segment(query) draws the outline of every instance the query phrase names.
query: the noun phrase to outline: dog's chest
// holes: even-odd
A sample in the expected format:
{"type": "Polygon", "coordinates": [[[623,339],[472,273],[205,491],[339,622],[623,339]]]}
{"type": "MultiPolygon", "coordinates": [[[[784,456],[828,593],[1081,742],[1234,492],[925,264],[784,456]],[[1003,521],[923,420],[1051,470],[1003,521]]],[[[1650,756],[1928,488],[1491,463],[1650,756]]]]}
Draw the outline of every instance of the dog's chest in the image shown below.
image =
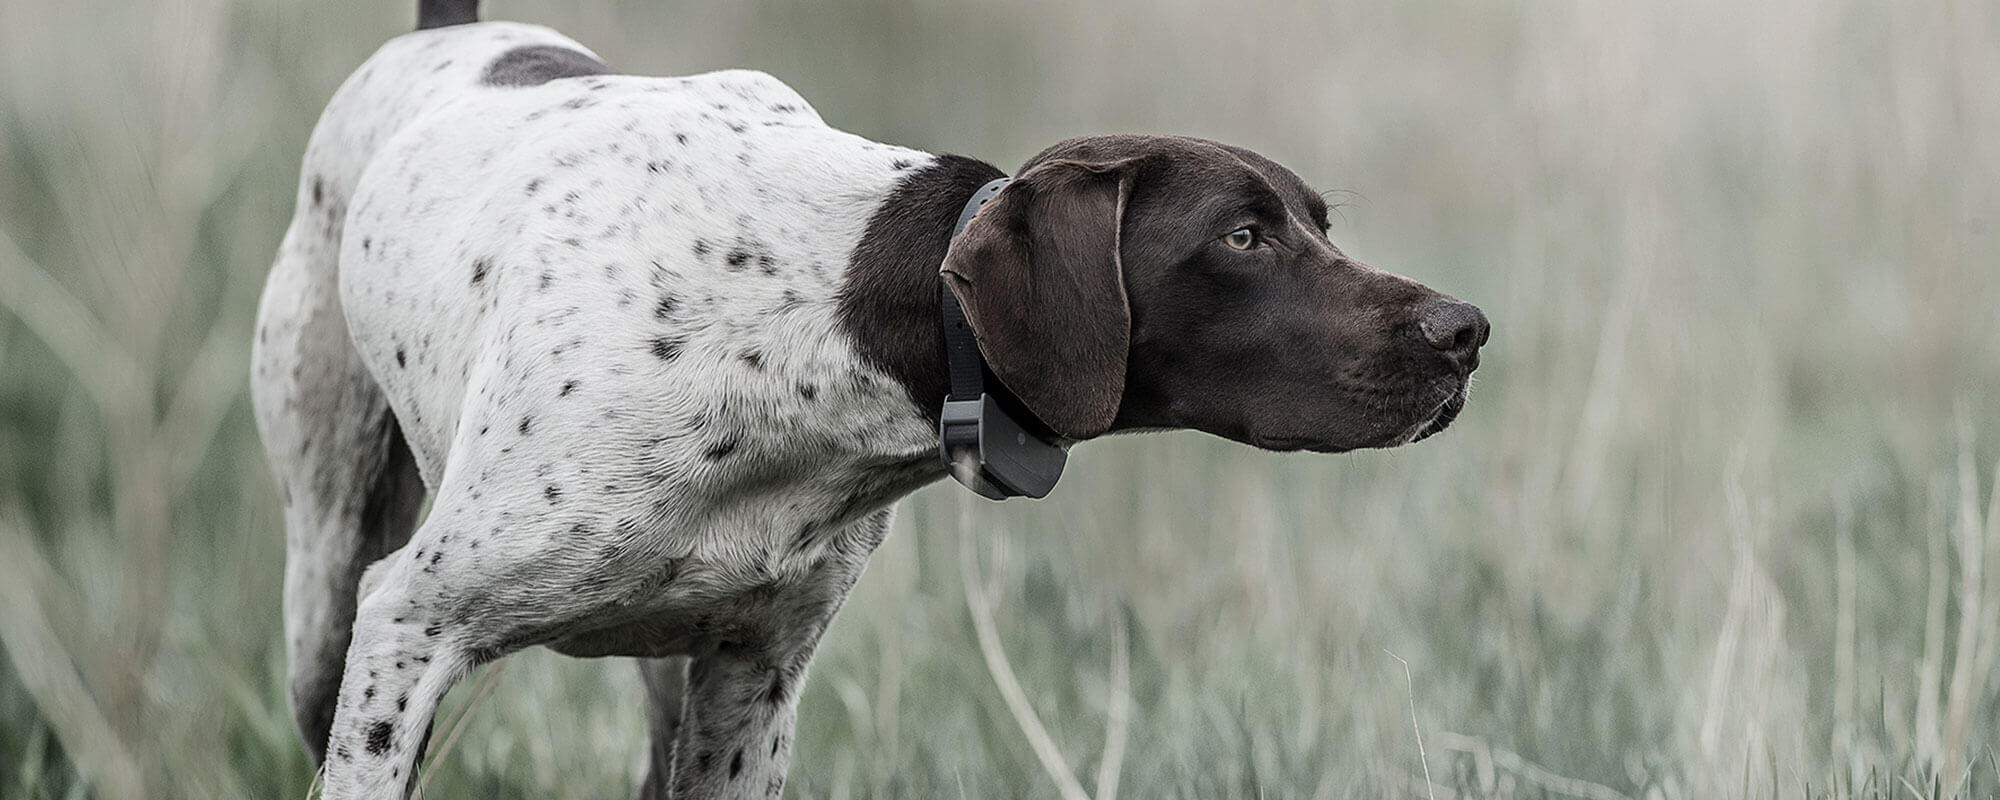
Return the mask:
{"type": "Polygon", "coordinates": [[[356,190],[341,253],[342,295],[355,346],[390,398],[427,483],[436,488],[449,470],[476,470],[475,483],[548,486],[552,499],[584,490],[616,516],[673,496],[678,508],[648,512],[714,520],[782,496],[824,497],[837,508],[861,472],[923,453],[934,442],[898,385],[861,359],[837,323],[836,305],[850,255],[872,213],[902,174],[931,158],[829,129],[792,90],[762,73],[726,72],[689,78],[583,77],[531,87],[472,87],[419,116],[376,153],[356,190]]]}

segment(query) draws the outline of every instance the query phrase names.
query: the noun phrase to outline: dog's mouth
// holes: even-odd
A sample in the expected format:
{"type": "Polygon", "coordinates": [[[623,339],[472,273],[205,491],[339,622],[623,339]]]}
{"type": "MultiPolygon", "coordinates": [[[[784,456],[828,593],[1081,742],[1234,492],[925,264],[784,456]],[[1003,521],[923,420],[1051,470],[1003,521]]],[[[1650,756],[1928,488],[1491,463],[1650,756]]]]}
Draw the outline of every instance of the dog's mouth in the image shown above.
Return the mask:
{"type": "Polygon", "coordinates": [[[1452,424],[1465,407],[1469,394],[1469,379],[1460,379],[1447,382],[1433,389],[1426,400],[1420,400],[1415,413],[1405,418],[1414,421],[1371,446],[1381,448],[1391,448],[1414,443],[1440,433],[1452,424]]]}
{"type": "Polygon", "coordinates": [[[1271,434],[1250,434],[1230,437],[1262,449],[1283,452],[1307,451],[1330,454],[1368,448],[1392,448],[1414,443],[1440,433],[1452,424],[1463,410],[1468,400],[1469,381],[1461,380],[1442,381],[1401,402],[1384,404],[1394,394],[1369,392],[1367,399],[1373,407],[1369,413],[1388,418],[1370,433],[1346,441],[1330,440],[1326,436],[1271,434]]]}
{"type": "Polygon", "coordinates": [[[1425,421],[1413,427],[1408,438],[1399,444],[1408,444],[1417,442],[1443,431],[1453,422],[1465,406],[1468,394],[1467,387],[1462,385],[1448,397],[1436,411],[1425,421]]]}

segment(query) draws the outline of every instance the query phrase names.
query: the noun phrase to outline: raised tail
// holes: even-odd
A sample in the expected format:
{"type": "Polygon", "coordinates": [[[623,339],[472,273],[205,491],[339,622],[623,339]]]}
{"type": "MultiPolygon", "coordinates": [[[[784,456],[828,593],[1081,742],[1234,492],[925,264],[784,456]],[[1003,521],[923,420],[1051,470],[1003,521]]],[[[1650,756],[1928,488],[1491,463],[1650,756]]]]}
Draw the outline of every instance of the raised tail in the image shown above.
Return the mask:
{"type": "Polygon", "coordinates": [[[454,25],[478,22],[478,0],[419,0],[418,19],[418,30],[422,30],[454,25]]]}

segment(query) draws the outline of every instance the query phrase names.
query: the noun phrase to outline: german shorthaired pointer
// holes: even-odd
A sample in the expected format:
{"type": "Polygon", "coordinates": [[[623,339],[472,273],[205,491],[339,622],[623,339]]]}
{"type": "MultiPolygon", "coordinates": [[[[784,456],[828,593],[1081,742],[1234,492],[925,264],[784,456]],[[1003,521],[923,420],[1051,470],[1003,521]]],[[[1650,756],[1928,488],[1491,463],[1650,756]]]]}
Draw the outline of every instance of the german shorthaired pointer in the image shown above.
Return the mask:
{"type": "Polygon", "coordinates": [[[1254,152],[1188,137],[1100,136],[1062,142],[1034,157],[955,240],[954,225],[971,194],[1003,173],[983,162],[878,144],[828,127],[798,94],[765,73],[732,70],[676,79],[614,75],[585,47],[541,26],[476,21],[470,1],[425,0],[422,30],[389,41],[334,93],[306,148],[296,209],[263,295],[253,356],[256,417],[283,500],[288,543],[284,601],[293,711],[331,799],[407,795],[441,695],[474,666],[538,644],[572,655],[642,658],[654,746],[642,797],[776,797],[785,778],[801,681],[819,638],[887,530],[893,501],[943,475],[938,412],[948,387],[939,287],[942,273],[971,324],[993,393],[1038,436],[1062,446],[1120,430],[1193,428],[1266,449],[1332,451],[1401,445],[1442,430],[1459,411],[1489,327],[1477,308],[1348,258],[1325,238],[1327,206],[1298,176],[1254,152]]]}

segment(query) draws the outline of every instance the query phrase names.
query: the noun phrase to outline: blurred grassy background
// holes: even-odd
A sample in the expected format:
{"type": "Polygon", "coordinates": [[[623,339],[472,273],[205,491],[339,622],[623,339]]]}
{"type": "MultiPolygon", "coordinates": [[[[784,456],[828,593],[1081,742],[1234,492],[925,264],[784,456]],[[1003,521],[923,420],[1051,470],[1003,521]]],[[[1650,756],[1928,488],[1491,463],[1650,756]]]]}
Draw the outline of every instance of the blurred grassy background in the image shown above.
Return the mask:
{"type": "MultiPolygon", "coordinates": [[[[1988,1],[1822,0],[1220,3],[638,2],[535,3],[491,2],[486,15],[549,24],[590,45],[622,71],[665,74],[754,66],[792,83],[833,125],[879,140],[1015,164],[1056,139],[1114,130],[1198,134],[1257,148],[1345,199],[1333,236],[1353,255],[1483,305],[1496,330],[1471,406],[1451,432],[1412,448],[1339,457],[1276,456],[1188,434],[1126,438],[1080,447],[1065,483],[1047,503],[971,504],[949,483],[916,494],[824,645],[805,694],[788,797],[1047,797],[1066,779],[1087,793],[1133,797],[1991,797],[2000,792],[2000,393],[2000,8],[1988,1]],[[1010,709],[995,677],[1011,675],[1036,723],[1010,709]],[[1041,726],[1053,759],[1029,744],[1041,726]]],[[[248,411],[245,362],[255,298],[290,211],[300,153],[320,107],[346,73],[413,19],[413,2],[6,0],[0,7],[0,662],[0,797],[299,797],[312,777],[285,710],[278,602],[283,536],[248,411]]],[[[433,797],[625,796],[644,745],[631,666],[529,652],[462,684],[440,717],[433,797]]]]}

